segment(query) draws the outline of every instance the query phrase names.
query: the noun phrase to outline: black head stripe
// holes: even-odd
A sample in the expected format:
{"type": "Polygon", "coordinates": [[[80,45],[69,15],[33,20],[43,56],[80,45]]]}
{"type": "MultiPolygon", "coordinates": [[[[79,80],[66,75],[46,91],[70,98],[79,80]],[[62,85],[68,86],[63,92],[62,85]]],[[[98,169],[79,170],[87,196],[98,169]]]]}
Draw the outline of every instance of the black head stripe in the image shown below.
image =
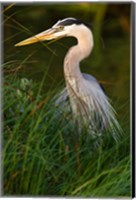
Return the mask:
{"type": "Polygon", "coordinates": [[[79,24],[79,22],[77,22],[77,20],[73,18],[67,18],[67,19],[60,21],[60,23],[58,25],[68,26],[74,24],[79,24]]]}
{"type": "Polygon", "coordinates": [[[83,24],[87,26],[88,27],[90,27],[89,24],[85,23],[82,21],[78,19],[72,18],[69,18],[62,20],[56,25],[68,26],[73,24],[77,24],[78,25],[83,24]]]}

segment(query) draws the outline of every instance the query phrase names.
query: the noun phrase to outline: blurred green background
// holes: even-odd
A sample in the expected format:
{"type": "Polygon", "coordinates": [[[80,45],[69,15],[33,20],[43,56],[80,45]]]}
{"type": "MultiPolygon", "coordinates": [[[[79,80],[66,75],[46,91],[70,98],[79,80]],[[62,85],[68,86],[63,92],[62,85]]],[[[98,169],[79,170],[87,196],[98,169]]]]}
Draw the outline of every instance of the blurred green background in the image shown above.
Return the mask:
{"type": "Polygon", "coordinates": [[[63,71],[63,59],[69,47],[76,43],[75,38],[64,38],[48,45],[48,48],[41,44],[34,44],[29,46],[19,47],[14,47],[15,44],[31,36],[49,28],[60,19],[71,17],[79,18],[80,19],[91,24],[92,29],[94,36],[94,48],[91,56],[90,56],[81,63],[81,70],[84,72],[89,73],[95,76],[105,88],[108,95],[109,96],[121,104],[129,100],[130,64],[130,3],[93,3],[86,2],[82,3],[53,3],[18,5],[6,5],[4,8],[4,62],[9,63],[12,59],[12,62],[9,69],[5,68],[5,73],[16,73],[23,78],[24,76],[37,81],[40,81],[45,71],[48,70],[49,72],[44,84],[47,89],[51,87],[55,83],[64,80],[63,71]],[[10,69],[14,68],[14,70],[10,69]]]}

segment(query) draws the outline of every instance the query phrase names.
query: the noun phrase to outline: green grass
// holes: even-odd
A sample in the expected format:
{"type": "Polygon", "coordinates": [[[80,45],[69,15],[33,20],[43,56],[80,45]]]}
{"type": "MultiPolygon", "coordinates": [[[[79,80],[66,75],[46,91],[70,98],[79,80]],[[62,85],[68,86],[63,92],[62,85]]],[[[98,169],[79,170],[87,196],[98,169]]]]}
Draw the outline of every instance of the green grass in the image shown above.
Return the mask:
{"type": "Polygon", "coordinates": [[[10,74],[11,75],[5,75],[3,94],[3,108],[4,112],[3,121],[4,124],[3,129],[3,195],[52,196],[88,197],[126,197],[130,196],[131,185],[130,182],[130,161],[129,126],[125,119],[121,123],[124,129],[124,132],[121,139],[118,143],[115,142],[110,133],[104,135],[102,139],[99,140],[98,144],[89,136],[84,132],[81,136],[77,136],[76,129],[67,119],[66,113],[58,114],[57,109],[54,105],[53,95],[59,90],[57,85],[55,91],[49,91],[43,94],[42,91],[44,80],[39,85],[29,80],[10,74]]]}

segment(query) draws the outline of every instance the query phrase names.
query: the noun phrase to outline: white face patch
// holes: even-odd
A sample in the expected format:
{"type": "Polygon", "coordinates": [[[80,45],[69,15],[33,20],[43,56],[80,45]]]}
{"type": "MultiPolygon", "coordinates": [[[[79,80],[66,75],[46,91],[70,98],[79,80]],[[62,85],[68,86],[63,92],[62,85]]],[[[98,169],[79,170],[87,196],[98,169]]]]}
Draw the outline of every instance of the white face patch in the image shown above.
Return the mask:
{"type": "Polygon", "coordinates": [[[55,31],[55,32],[54,36],[59,37],[70,37],[68,36],[78,38],[80,37],[82,40],[81,35],[82,33],[83,37],[86,35],[89,35],[89,31],[90,33],[91,31],[88,26],[88,25],[83,22],[82,21],[75,18],[69,17],[71,18],[65,18],[67,19],[60,20],[55,24],[53,25],[52,29],[56,30],[55,31]],[[86,31],[86,34],[85,33],[86,31]]]}

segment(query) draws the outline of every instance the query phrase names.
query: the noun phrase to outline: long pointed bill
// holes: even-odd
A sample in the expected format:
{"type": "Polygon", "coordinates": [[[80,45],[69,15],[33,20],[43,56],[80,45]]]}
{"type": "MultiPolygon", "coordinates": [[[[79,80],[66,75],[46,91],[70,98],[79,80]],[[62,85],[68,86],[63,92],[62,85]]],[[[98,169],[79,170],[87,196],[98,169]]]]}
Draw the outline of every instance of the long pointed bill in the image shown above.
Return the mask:
{"type": "Polygon", "coordinates": [[[55,29],[49,29],[47,30],[42,32],[34,36],[20,42],[14,45],[17,46],[22,46],[32,44],[37,42],[41,42],[41,41],[54,39],[54,33],[56,32],[55,29]]]}

